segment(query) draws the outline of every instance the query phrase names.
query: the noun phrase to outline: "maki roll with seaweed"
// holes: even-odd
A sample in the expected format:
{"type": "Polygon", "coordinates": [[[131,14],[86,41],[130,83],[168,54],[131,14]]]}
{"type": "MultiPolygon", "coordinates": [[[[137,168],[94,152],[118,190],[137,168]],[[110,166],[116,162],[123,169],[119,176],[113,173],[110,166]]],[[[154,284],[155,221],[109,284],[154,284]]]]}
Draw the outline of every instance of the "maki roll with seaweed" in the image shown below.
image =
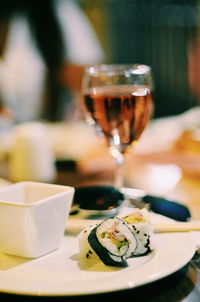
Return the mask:
{"type": "Polygon", "coordinates": [[[98,260],[98,257],[105,265],[116,266],[127,266],[126,259],[128,258],[133,254],[137,246],[137,241],[134,234],[131,230],[126,222],[122,219],[118,217],[113,217],[111,218],[107,218],[97,225],[86,230],[83,230],[79,236],[79,244],[81,252],[81,260],[89,265],[95,264],[98,260]]]}
{"type": "Polygon", "coordinates": [[[154,249],[153,236],[153,231],[149,218],[147,209],[138,209],[136,208],[132,213],[124,217],[123,218],[123,219],[129,226],[135,236],[137,240],[137,244],[136,248],[133,253],[132,256],[138,256],[147,254],[153,250],[154,249]]]}
{"type": "Polygon", "coordinates": [[[95,226],[93,225],[90,226],[80,232],[78,236],[79,246],[79,264],[82,270],[83,269],[91,269],[89,268],[99,263],[100,259],[89,243],[88,241],[88,237],[90,233],[95,226]]]}

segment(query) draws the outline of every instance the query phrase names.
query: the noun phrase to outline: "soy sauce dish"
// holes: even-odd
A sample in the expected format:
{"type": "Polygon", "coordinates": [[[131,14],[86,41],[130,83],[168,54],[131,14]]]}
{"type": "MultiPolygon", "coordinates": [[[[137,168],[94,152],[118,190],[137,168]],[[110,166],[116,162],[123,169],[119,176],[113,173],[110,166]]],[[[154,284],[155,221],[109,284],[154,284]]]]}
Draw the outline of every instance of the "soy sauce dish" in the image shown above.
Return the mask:
{"type": "Polygon", "coordinates": [[[72,208],[70,214],[74,215],[81,212],[81,214],[88,216],[100,216],[115,215],[125,200],[124,194],[115,188],[111,186],[105,186],[97,185],[95,186],[87,186],[79,187],[75,188],[74,198],[73,199],[72,208]]]}

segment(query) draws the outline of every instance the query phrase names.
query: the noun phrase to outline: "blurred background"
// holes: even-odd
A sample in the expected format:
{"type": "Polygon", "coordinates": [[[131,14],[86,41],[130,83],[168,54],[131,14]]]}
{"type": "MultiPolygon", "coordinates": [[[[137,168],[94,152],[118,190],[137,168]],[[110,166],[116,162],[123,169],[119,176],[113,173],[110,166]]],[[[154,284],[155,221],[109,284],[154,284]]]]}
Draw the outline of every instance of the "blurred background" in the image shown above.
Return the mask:
{"type": "Polygon", "coordinates": [[[198,104],[198,63],[199,58],[198,51],[199,11],[199,1],[195,0],[92,0],[50,0],[37,3],[32,0],[24,0],[8,1],[2,0],[1,4],[0,17],[0,92],[1,114],[8,119],[13,118],[16,123],[41,118],[53,121],[71,118],[76,116],[77,102],[79,102],[80,85],[84,66],[96,63],[123,63],[130,62],[149,64],[152,68],[154,81],[155,117],[161,117],[180,113],[198,104]]]}
{"type": "Polygon", "coordinates": [[[199,1],[193,0],[185,0],[181,1],[173,0],[124,0],[93,0],[80,1],[96,28],[107,55],[108,62],[137,62],[146,64],[152,66],[154,82],[155,117],[171,115],[182,112],[197,104],[197,98],[191,90],[188,74],[190,50],[192,43],[198,34],[199,20],[199,1]]]}

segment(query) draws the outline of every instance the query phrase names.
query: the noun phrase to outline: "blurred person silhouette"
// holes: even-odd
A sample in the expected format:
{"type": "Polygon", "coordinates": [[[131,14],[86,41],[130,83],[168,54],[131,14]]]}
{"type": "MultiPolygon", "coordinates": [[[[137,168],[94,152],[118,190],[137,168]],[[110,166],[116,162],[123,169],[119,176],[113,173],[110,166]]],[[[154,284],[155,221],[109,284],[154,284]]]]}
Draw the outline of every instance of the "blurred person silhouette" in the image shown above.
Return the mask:
{"type": "Polygon", "coordinates": [[[0,21],[0,78],[1,112],[8,114],[4,107],[8,107],[13,114],[16,123],[38,119],[45,119],[52,121],[66,119],[73,115],[73,107],[72,102],[76,107],[75,100],[80,90],[80,84],[84,66],[89,64],[100,63],[104,60],[104,53],[94,30],[91,24],[76,0],[50,0],[46,1],[22,0],[1,0],[0,21]]]}

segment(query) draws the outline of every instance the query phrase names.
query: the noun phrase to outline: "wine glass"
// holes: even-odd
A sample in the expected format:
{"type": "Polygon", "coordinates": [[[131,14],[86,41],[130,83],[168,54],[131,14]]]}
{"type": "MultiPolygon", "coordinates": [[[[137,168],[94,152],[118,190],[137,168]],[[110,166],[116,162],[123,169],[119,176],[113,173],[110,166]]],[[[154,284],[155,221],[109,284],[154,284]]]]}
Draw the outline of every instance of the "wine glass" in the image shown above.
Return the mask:
{"type": "Polygon", "coordinates": [[[116,164],[114,176],[114,186],[119,189],[123,187],[124,183],[124,165],[126,156],[130,148],[137,142],[150,119],[152,115],[153,104],[152,91],[152,79],[150,66],[137,64],[101,64],[86,67],[83,78],[82,87],[82,91],[84,104],[84,108],[87,122],[95,127],[98,134],[103,134],[106,139],[110,152],[116,164]]]}

